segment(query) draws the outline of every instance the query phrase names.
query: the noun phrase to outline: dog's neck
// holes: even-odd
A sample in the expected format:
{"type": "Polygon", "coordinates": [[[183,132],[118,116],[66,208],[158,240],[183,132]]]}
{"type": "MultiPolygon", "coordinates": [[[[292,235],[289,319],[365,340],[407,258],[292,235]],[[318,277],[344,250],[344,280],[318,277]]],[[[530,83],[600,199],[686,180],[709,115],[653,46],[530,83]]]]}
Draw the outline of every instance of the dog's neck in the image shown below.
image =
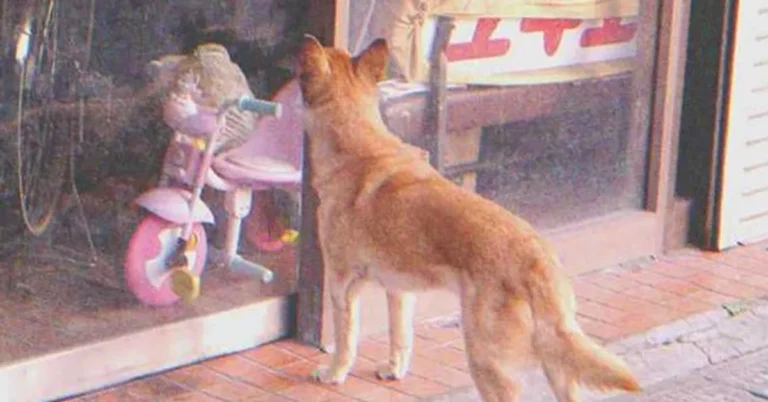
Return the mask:
{"type": "Polygon", "coordinates": [[[304,115],[305,127],[309,135],[310,164],[312,168],[313,184],[319,184],[332,179],[338,171],[373,158],[399,152],[403,145],[402,141],[388,132],[378,109],[378,102],[368,105],[355,104],[354,111],[341,112],[343,106],[332,104],[306,111],[304,115]]]}

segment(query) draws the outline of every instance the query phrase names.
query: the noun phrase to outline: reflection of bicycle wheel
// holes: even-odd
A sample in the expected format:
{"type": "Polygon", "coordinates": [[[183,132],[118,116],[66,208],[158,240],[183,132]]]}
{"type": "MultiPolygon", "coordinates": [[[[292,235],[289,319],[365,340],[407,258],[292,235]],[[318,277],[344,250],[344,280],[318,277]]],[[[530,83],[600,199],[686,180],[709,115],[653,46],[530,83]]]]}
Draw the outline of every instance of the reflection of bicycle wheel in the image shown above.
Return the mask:
{"type": "Polygon", "coordinates": [[[25,117],[21,111],[20,123],[17,127],[17,147],[16,152],[17,186],[21,211],[24,222],[28,229],[35,235],[40,235],[46,230],[54,215],[62,191],[67,163],[67,138],[69,134],[69,123],[64,116],[56,117],[51,111],[43,110],[35,116],[25,117]]]}
{"type": "Polygon", "coordinates": [[[18,68],[16,146],[17,185],[22,216],[26,226],[34,235],[40,235],[46,230],[55,212],[62,188],[67,160],[67,148],[70,120],[55,113],[55,73],[63,67],[59,61],[57,8],[56,2],[50,0],[31,3],[36,6],[27,10],[18,33],[15,56],[18,68]]]}

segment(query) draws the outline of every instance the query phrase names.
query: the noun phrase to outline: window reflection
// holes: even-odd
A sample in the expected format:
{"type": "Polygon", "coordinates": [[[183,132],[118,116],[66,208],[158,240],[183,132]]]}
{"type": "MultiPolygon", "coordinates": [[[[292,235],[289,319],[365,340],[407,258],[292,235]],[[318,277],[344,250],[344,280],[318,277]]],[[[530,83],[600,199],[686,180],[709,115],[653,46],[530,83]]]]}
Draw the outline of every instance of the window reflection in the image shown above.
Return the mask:
{"type": "Polygon", "coordinates": [[[385,119],[394,131],[409,141],[437,152],[430,133],[424,132],[430,100],[428,92],[433,41],[438,29],[438,15],[452,18],[452,31],[445,53],[448,89],[446,105],[448,130],[440,139],[444,172],[463,185],[497,201],[533,222],[539,228],[552,229],[619,211],[644,208],[647,132],[636,128],[648,126],[634,123],[634,119],[649,120],[647,94],[635,80],[636,72],[653,67],[639,63],[640,50],[655,47],[640,36],[640,1],[563,1],[555,5],[550,1],[374,0],[351,4],[348,42],[353,53],[378,36],[386,37],[392,46],[390,82],[383,85],[385,119]]]}
{"type": "MultiPolygon", "coordinates": [[[[257,187],[250,213],[244,219],[238,248],[244,257],[270,268],[276,277],[270,285],[210,264],[203,273],[201,297],[190,304],[174,304],[175,313],[159,319],[152,309],[142,305],[126,287],[124,271],[128,240],[147,213],[132,202],[142,193],[159,185],[166,150],[175,132],[163,118],[162,107],[168,95],[169,83],[155,75],[150,62],[172,54],[189,55],[201,44],[213,42],[223,45],[228,55],[245,76],[249,90],[257,97],[270,98],[282,88],[292,75],[292,56],[302,35],[303,7],[300,1],[249,0],[192,1],[94,0],[8,0],[0,2],[0,229],[0,311],[19,317],[18,342],[10,340],[0,348],[0,363],[200,314],[228,309],[268,297],[287,295],[295,291],[295,244],[285,232],[298,227],[297,188],[257,187]],[[50,342],[30,342],[28,331],[40,330],[40,326],[61,335],[50,342]]],[[[206,188],[202,193],[219,225],[204,225],[211,247],[225,247],[223,193],[206,188]]]]}

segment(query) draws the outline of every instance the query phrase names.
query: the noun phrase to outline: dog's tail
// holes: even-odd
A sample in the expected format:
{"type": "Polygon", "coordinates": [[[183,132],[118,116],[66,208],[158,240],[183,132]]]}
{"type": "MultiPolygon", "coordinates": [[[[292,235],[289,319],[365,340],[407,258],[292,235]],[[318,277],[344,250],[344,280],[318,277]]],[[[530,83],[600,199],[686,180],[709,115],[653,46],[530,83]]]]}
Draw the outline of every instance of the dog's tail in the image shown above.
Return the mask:
{"type": "Polygon", "coordinates": [[[616,356],[600,346],[580,332],[566,332],[558,336],[557,341],[562,343],[564,355],[559,356],[560,364],[572,379],[590,388],[601,390],[616,389],[632,392],[636,392],[642,389],[632,373],[625,363],[616,356]]]}
{"type": "Polygon", "coordinates": [[[531,270],[532,275],[543,275],[528,282],[531,299],[531,305],[536,327],[534,341],[537,352],[546,369],[553,370],[562,374],[568,379],[597,390],[606,390],[615,389],[633,392],[641,391],[641,387],[628,367],[622,360],[592,340],[580,330],[573,317],[575,302],[571,286],[552,271],[558,263],[551,261],[531,270]]]}

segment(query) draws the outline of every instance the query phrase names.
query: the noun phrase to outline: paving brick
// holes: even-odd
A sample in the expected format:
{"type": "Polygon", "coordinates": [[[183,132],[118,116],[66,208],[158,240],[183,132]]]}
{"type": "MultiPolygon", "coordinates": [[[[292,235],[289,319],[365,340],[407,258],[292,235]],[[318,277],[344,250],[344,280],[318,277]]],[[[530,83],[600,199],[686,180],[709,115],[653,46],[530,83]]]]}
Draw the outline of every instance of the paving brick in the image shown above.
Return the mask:
{"type": "Polygon", "coordinates": [[[654,287],[667,292],[679,295],[686,296],[701,289],[699,285],[692,280],[696,275],[690,276],[684,279],[680,279],[668,277],[666,280],[655,284],[654,287]]]}
{"type": "Polygon", "coordinates": [[[278,394],[296,401],[307,402],[348,401],[353,401],[357,400],[312,383],[302,383],[297,385],[290,387],[280,391],[278,394]]]}
{"type": "Polygon", "coordinates": [[[240,380],[256,387],[272,392],[278,392],[284,389],[294,386],[301,382],[292,377],[286,375],[282,373],[273,372],[258,366],[237,376],[239,380],[240,380]]]}
{"type": "Polygon", "coordinates": [[[724,253],[711,253],[709,254],[697,252],[685,252],[681,253],[673,253],[659,257],[661,261],[682,265],[694,267],[709,264],[722,264],[722,258],[724,253]]]}
{"type": "Polygon", "coordinates": [[[446,344],[463,338],[463,334],[460,328],[456,327],[442,327],[434,325],[423,325],[416,328],[416,336],[422,338],[428,339],[438,343],[439,344],[446,344]]]}
{"type": "Polygon", "coordinates": [[[683,317],[685,313],[674,310],[668,309],[666,310],[660,310],[653,312],[646,312],[645,314],[631,315],[626,316],[620,321],[612,323],[624,331],[624,335],[646,331],[654,327],[672,322],[683,317]]]}
{"type": "Polygon", "coordinates": [[[358,355],[375,361],[388,361],[390,353],[389,346],[385,344],[368,340],[364,340],[359,343],[358,350],[358,355]]]}
{"type": "Polygon", "coordinates": [[[684,319],[658,327],[641,336],[645,341],[645,347],[652,345],[656,346],[667,344],[674,342],[680,338],[694,331],[692,325],[684,319]]]}
{"type": "Polygon", "coordinates": [[[294,400],[284,396],[272,394],[269,394],[263,397],[251,400],[246,401],[248,402],[295,402],[294,400]]]}
{"type": "Polygon", "coordinates": [[[686,278],[699,272],[700,268],[701,267],[678,264],[668,261],[658,261],[647,269],[652,272],[669,277],[682,279],[686,278]]]}
{"type": "Polygon", "coordinates": [[[584,332],[603,341],[614,340],[626,334],[625,330],[614,325],[609,324],[581,315],[577,315],[577,320],[584,332]]]}
{"type": "Polygon", "coordinates": [[[666,345],[660,345],[624,355],[625,360],[642,384],[653,384],[665,379],[684,374],[709,365],[709,358],[703,351],[693,344],[679,343],[673,343],[666,345]]]}
{"type": "MultiPolygon", "coordinates": [[[[403,379],[395,381],[382,381],[381,383],[404,394],[410,395],[419,398],[423,398],[438,395],[447,392],[451,387],[417,375],[407,375],[403,379]]],[[[466,385],[464,382],[462,386],[466,385]]]]}
{"type": "Polygon", "coordinates": [[[707,289],[701,289],[687,295],[687,297],[696,300],[702,301],[709,304],[713,306],[722,305],[722,304],[735,302],[739,300],[738,298],[711,291],[707,289]]]}
{"type": "Polygon", "coordinates": [[[130,394],[127,390],[127,384],[122,384],[120,386],[96,392],[67,400],[67,402],[111,402],[134,401],[142,399],[146,399],[130,394]]]}
{"type": "Polygon", "coordinates": [[[655,287],[657,285],[669,281],[670,279],[669,277],[641,268],[639,269],[634,269],[626,272],[625,276],[633,281],[655,287]]]}
{"type": "Polygon", "coordinates": [[[759,275],[765,275],[766,262],[761,259],[754,258],[744,255],[740,255],[737,253],[724,253],[717,260],[720,264],[728,266],[739,270],[743,270],[749,272],[759,275]]]}
{"type": "Polygon", "coordinates": [[[698,331],[713,327],[725,320],[729,318],[729,314],[723,309],[715,309],[689,316],[685,318],[685,321],[689,323],[694,331],[698,331]]]}
{"type": "MultiPolygon", "coordinates": [[[[767,270],[768,268],[768,262],[764,258],[754,258],[748,255],[737,255],[732,258],[728,264],[738,269],[739,268],[751,271],[753,274],[764,277],[768,274],[767,270]]],[[[768,253],[763,253],[764,255],[768,253]]]]}
{"type": "Polygon", "coordinates": [[[764,324],[764,318],[750,312],[747,312],[732,319],[721,322],[717,327],[721,339],[729,340],[734,347],[742,354],[754,351],[768,346],[768,325],[764,324]]]}
{"type": "Polygon", "coordinates": [[[226,401],[237,401],[256,400],[266,397],[268,393],[260,389],[245,383],[236,381],[229,381],[225,380],[197,390],[205,394],[218,399],[226,401]]]}
{"type": "Polygon", "coordinates": [[[410,373],[428,379],[432,380],[448,387],[459,387],[472,385],[472,379],[468,372],[456,369],[417,355],[413,360],[410,369],[410,373]]]}
{"type": "Polygon", "coordinates": [[[760,289],[719,277],[707,272],[702,272],[689,278],[694,283],[705,289],[718,293],[737,298],[744,299],[751,298],[762,293],[760,289]]]}
{"type": "Polygon", "coordinates": [[[619,310],[611,307],[588,300],[580,300],[577,306],[577,312],[582,315],[593,319],[599,321],[607,323],[613,323],[622,321],[628,314],[626,311],[619,310]]]}
{"type": "Polygon", "coordinates": [[[169,398],[189,393],[189,389],[178,384],[167,378],[160,376],[156,376],[134,381],[126,385],[125,390],[127,393],[140,398],[159,398],[157,399],[169,398]]]}
{"type": "Polygon", "coordinates": [[[680,295],[643,284],[639,284],[638,286],[624,291],[626,295],[635,297],[647,301],[659,304],[665,304],[670,300],[677,300],[680,295]]]}
{"type": "Polygon", "coordinates": [[[221,402],[221,399],[215,398],[202,392],[192,392],[178,395],[171,397],[160,399],[154,399],[155,397],[149,400],[161,400],[167,402],[221,402]]]}
{"type": "Polygon", "coordinates": [[[255,365],[254,363],[236,354],[228,355],[204,361],[202,364],[220,373],[233,377],[237,377],[246,373],[253,369],[255,365]]]}
{"type": "Polygon", "coordinates": [[[760,352],[740,358],[736,361],[704,370],[702,375],[711,381],[729,385],[749,390],[764,390],[768,389],[768,351],[765,350],[760,352]]]}
{"type": "Polygon", "coordinates": [[[707,333],[702,331],[710,330],[710,332],[717,333],[717,325],[728,317],[727,313],[723,310],[710,310],[705,312],[688,316],[670,323],[659,326],[647,332],[623,338],[619,342],[614,342],[608,347],[616,353],[624,354],[658,346],[686,340],[693,341],[690,337],[694,334],[698,334],[707,333]]]}
{"type": "Polygon", "coordinates": [[[239,355],[253,362],[273,368],[278,368],[293,363],[302,359],[300,356],[281,347],[273,343],[274,344],[265,345],[239,353],[239,355]]]}
{"type": "Polygon", "coordinates": [[[614,300],[619,293],[599,286],[595,283],[588,281],[582,281],[584,282],[574,283],[574,291],[577,297],[588,300],[591,300],[599,302],[610,302],[614,300]]]}
{"type": "Polygon", "coordinates": [[[456,369],[467,371],[468,367],[465,353],[450,346],[445,346],[440,348],[434,349],[426,352],[414,351],[416,355],[420,355],[435,362],[449,366],[456,369]]]}
{"type": "Polygon", "coordinates": [[[764,401],[751,395],[746,391],[718,384],[713,384],[701,379],[681,384],[678,382],[666,384],[658,389],[638,395],[625,395],[609,399],[610,402],[755,402],[764,401]]]}
{"type": "Polygon", "coordinates": [[[465,350],[465,342],[462,338],[461,340],[457,340],[450,343],[447,346],[451,347],[458,350],[463,351],[465,350]]]}
{"type": "Polygon", "coordinates": [[[202,389],[211,386],[220,382],[224,379],[223,376],[212,369],[204,365],[189,365],[164,373],[163,376],[170,379],[175,382],[183,385],[191,389],[202,389]]]}
{"type": "Polygon", "coordinates": [[[738,356],[741,354],[736,346],[731,340],[716,337],[714,338],[706,339],[695,342],[695,345],[708,356],[710,363],[716,364],[733,358],[738,356]]]}
{"type": "Polygon", "coordinates": [[[634,288],[637,284],[637,282],[613,272],[606,272],[604,273],[599,273],[586,276],[590,279],[588,281],[596,286],[617,292],[621,292],[627,289],[634,288]]]}
{"type": "MultiPolygon", "coordinates": [[[[441,342],[431,339],[420,336],[416,334],[413,339],[413,346],[414,350],[420,350],[425,351],[443,346],[450,342],[450,341],[445,342],[441,342]]],[[[386,345],[389,347],[389,343],[387,341],[386,345]]],[[[452,341],[456,338],[451,338],[452,341]]]]}
{"type": "Polygon", "coordinates": [[[276,343],[275,345],[280,348],[284,349],[292,353],[305,358],[312,358],[325,353],[318,348],[310,345],[308,345],[300,342],[296,340],[291,339],[289,340],[284,340],[276,343]]]}
{"type": "Polygon", "coordinates": [[[620,340],[611,342],[612,343],[606,345],[607,349],[621,356],[644,349],[645,348],[649,347],[649,340],[647,339],[645,334],[638,334],[621,338],[620,340]]]}
{"type": "Polygon", "coordinates": [[[710,303],[688,297],[684,297],[677,300],[671,301],[667,304],[672,308],[688,315],[690,314],[702,312],[711,308],[715,306],[710,303]]]}
{"type": "Polygon", "coordinates": [[[288,365],[280,368],[279,372],[285,375],[292,377],[297,380],[302,381],[311,381],[312,377],[311,375],[313,370],[316,369],[319,363],[315,361],[306,360],[302,360],[288,365]]]}
{"type": "Polygon", "coordinates": [[[386,363],[388,361],[374,361],[367,359],[363,357],[358,357],[351,371],[351,374],[364,379],[373,380],[377,378],[377,372],[380,366],[386,363]]]}
{"type": "Polygon", "coordinates": [[[430,398],[424,400],[430,402],[470,402],[481,401],[479,395],[477,391],[474,387],[463,387],[465,388],[455,389],[448,393],[430,398]]]}
{"type": "Polygon", "coordinates": [[[768,276],[759,275],[744,269],[739,269],[722,264],[714,267],[709,266],[707,267],[701,267],[700,270],[705,271],[717,276],[746,285],[755,287],[761,289],[763,293],[768,293],[768,276]]]}
{"type": "Polygon", "coordinates": [[[369,402],[390,401],[413,401],[417,400],[413,397],[383,385],[361,379],[352,376],[347,378],[344,384],[338,385],[321,385],[323,387],[346,396],[369,402]]]}
{"type": "Polygon", "coordinates": [[[738,252],[741,255],[748,258],[765,263],[768,263],[768,251],[765,245],[759,246],[746,247],[738,252]]]}

